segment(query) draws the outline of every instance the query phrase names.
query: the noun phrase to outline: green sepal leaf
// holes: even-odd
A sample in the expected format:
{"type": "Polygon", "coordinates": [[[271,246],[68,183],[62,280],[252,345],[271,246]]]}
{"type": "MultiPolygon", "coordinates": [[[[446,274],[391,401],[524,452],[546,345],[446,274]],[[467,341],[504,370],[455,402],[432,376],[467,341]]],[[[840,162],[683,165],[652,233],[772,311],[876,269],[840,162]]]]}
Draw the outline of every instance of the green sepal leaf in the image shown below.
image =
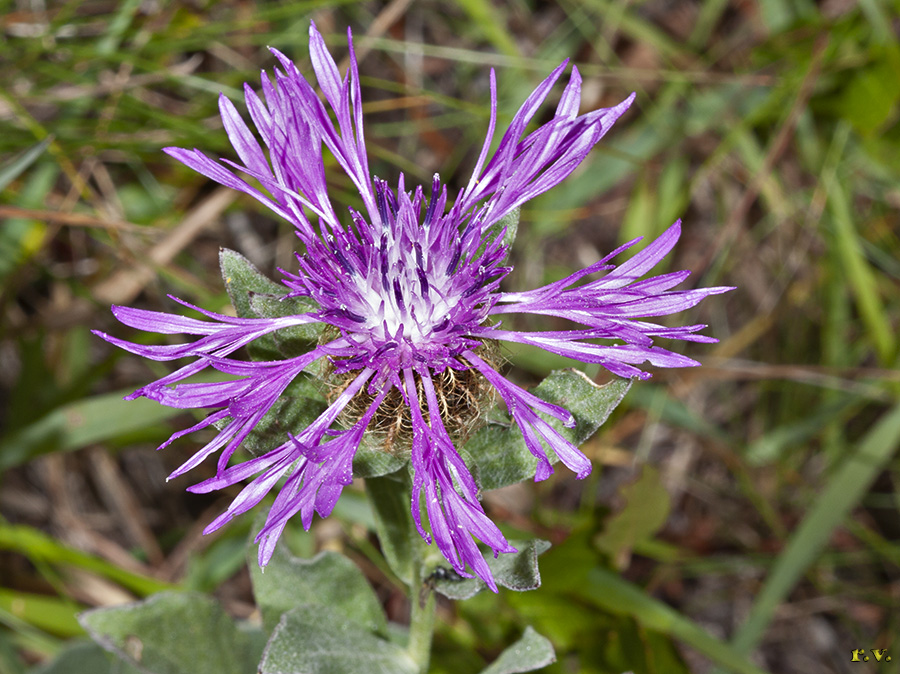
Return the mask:
{"type": "MultiPolygon", "coordinates": [[[[498,585],[516,591],[528,591],[540,588],[541,580],[538,565],[538,556],[550,548],[550,542],[538,539],[527,541],[509,541],[519,552],[499,555],[496,559],[490,554],[485,555],[485,559],[498,585]]],[[[487,586],[478,578],[461,578],[448,566],[441,565],[436,568],[429,578],[436,591],[451,599],[460,600],[469,599],[487,586]]]]}
{"type": "MultiPolygon", "coordinates": [[[[544,417],[564,437],[577,446],[589,438],[604,422],[624,397],[631,385],[631,380],[617,379],[605,385],[596,385],[579,370],[555,370],[531,392],[545,401],[564,407],[573,414],[577,425],[567,429],[559,420],[544,417]]],[[[471,467],[482,489],[489,490],[503,487],[534,477],[537,460],[527,448],[520,430],[512,425],[507,416],[505,423],[490,423],[476,432],[463,448],[465,462],[471,467]]],[[[552,464],[558,461],[553,451],[548,449],[547,454],[552,464]]]]}
{"type": "Polygon", "coordinates": [[[533,671],[548,666],[556,661],[555,653],[551,642],[546,638],[535,631],[531,626],[527,626],[523,635],[519,640],[503,651],[497,660],[484,670],[481,674],[515,674],[533,671]]]}
{"type": "Polygon", "coordinates": [[[138,603],[92,610],[79,615],[80,622],[98,644],[145,674],[243,674],[255,670],[261,656],[263,644],[258,631],[240,629],[213,599],[197,593],[180,593],[164,592],[138,603]]]}
{"type": "Polygon", "coordinates": [[[297,607],[283,616],[267,646],[259,670],[259,674],[418,674],[419,670],[404,648],[375,634],[360,624],[328,606],[319,604],[297,607]]]}
{"type": "Polygon", "coordinates": [[[404,468],[388,475],[365,479],[366,493],[374,516],[376,533],[383,553],[391,569],[399,579],[408,585],[412,583],[415,554],[413,546],[422,543],[414,529],[411,512],[411,488],[408,470],[404,468]]]}
{"type": "Polygon", "coordinates": [[[264,570],[257,565],[254,545],[248,551],[248,562],[255,599],[261,610],[266,631],[271,632],[278,624],[284,614],[298,607],[328,608],[345,621],[350,620],[369,633],[387,636],[387,620],[377,598],[365,577],[353,562],[339,553],[324,550],[309,560],[295,557],[286,552],[283,545],[279,545],[264,570]]]}
{"type": "MultiPolygon", "coordinates": [[[[222,247],[220,251],[220,269],[227,292],[238,316],[244,318],[265,318],[306,313],[316,310],[317,304],[308,298],[282,298],[289,293],[286,287],[271,280],[263,274],[248,260],[237,252],[222,247]]],[[[321,324],[311,324],[283,329],[256,340],[246,347],[252,358],[259,360],[275,360],[298,355],[309,351],[322,329],[321,324]]]]}

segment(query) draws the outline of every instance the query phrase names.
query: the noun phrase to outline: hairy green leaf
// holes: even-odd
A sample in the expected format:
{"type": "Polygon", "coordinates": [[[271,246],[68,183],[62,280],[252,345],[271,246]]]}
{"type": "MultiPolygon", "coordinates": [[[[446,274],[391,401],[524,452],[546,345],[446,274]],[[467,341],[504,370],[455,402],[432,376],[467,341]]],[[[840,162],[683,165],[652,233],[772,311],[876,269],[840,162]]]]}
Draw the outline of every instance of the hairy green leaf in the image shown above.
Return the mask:
{"type": "MultiPolygon", "coordinates": [[[[220,252],[220,270],[230,299],[238,316],[245,318],[269,318],[306,313],[317,310],[317,303],[305,297],[284,298],[289,292],[286,287],[271,280],[263,274],[248,260],[237,252],[222,248],[220,252]]],[[[296,356],[309,351],[321,332],[321,324],[316,323],[283,329],[255,340],[247,348],[253,358],[270,360],[296,356]]]]}
{"type": "MultiPolygon", "coordinates": [[[[327,407],[325,400],[319,389],[319,382],[311,376],[301,372],[289,385],[267,413],[260,420],[242,443],[242,447],[257,456],[261,455],[279,446],[289,439],[288,432],[297,435],[315,420],[327,407]]],[[[214,424],[221,430],[230,422],[232,418],[228,417],[214,424]]]]}
{"type": "MultiPolygon", "coordinates": [[[[576,423],[574,428],[566,428],[557,419],[548,419],[549,423],[566,438],[577,446],[584,442],[600,427],[623,398],[631,386],[631,380],[618,379],[601,386],[595,384],[578,370],[555,370],[533,390],[534,394],[547,401],[562,406],[574,415],[576,423]]],[[[537,460],[528,450],[518,428],[498,423],[490,423],[477,432],[465,445],[463,450],[469,459],[468,464],[475,467],[475,473],[481,487],[486,490],[495,489],[534,477],[537,460]]],[[[550,449],[547,454],[553,464],[558,460],[550,449]]]]}
{"type": "MultiPolygon", "coordinates": [[[[528,541],[509,541],[519,552],[499,555],[496,559],[488,553],[485,557],[497,584],[515,591],[525,591],[537,589],[541,583],[538,561],[538,556],[550,548],[550,543],[539,539],[528,541]]],[[[427,581],[432,583],[436,591],[452,599],[461,600],[470,598],[487,587],[480,578],[462,578],[447,565],[439,565],[432,573],[427,581]]]]}
{"type": "Polygon", "coordinates": [[[258,674],[418,674],[418,667],[403,648],[375,634],[343,613],[323,604],[299,606],[284,615],[267,646],[258,674]]]}
{"type": "Polygon", "coordinates": [[[537,670],[549,665],[556,661],[555,653],[552,645],[549,640],[536,632],[531,626],[527,626],[523,635],[519,640],[504,650],[500,657],[484,670],[481,674],[515,674],[537,670]]]}
{"type": "MultiPolygon", "coordinates": [[[[118,671],[114,668],[114,662],[111,656],[99,645],[89,642],[74,642],[61,651],[53,660],[35,669],[31,670],[31,674],[113,674],[118,671]]],[[[123,662],[119,661],[123,668],[117,672],[128,672],[128,674],[140,671],[123,662]]]]}
{"type": "Polygon", "coordinates": [[[324,551],[309,560],[291,556],[282,545],[276,547],[274,555],[264,570],[259,568],[254,555],[250,555],[249,565],[255,598],[261,610],[266,630],[271,631],[278,624],[283,614],[299,606],[327,606],[337,615],[357,623],[369,632],[387,635],[387,621],[380,604],[365,577],[351,560],[335,552],[324,551]]]}
{"type": "Polygon", "coordinates": [[[255,670],[263,648],[259,635],[239,628],[214,600],[200,594],[166,592],[134,604],[91,610],[79,615],[80,622],[96,642],[126,662],[149,674],[244,674],[255,670]]]}

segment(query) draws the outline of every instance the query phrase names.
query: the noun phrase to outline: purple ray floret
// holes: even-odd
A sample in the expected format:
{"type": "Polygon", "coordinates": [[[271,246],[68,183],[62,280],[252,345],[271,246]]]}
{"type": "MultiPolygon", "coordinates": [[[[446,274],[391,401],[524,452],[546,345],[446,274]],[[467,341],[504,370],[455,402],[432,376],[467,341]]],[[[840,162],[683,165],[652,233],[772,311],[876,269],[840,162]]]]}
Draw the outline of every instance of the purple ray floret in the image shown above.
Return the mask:
{"type": "Polygon", "coordinates": [[[483,510],[474,477],[456,449],[436,387],[445,371],[472,371],[499,394],[537,462],[535,480],[546,479],[553,471],[545,446],[581,479],[590,473],[591,462],[545,419],[550,416],[572,427],[573,415],[511,383],[491,363],[481,347],[496,340],[528,344],[584,362],[597,363],[620,377],[650,377],[637,366],[645,362],[658,367],[693,367],[698,362],[654,345],[655,338],[716,342],[696,333],[705,326],[666,327],[645,319],[680,312],[727,287],[672,291],[690,272],[645,277],[672,249],[680,235],[680,222],[618,267],[610,261],[637,242],[632,241],[591,266],[555,283],[526,292],[501,292],[507,249],[498,223],[525,202],[557,185],[570,175],[634,100],[634,93],[616,106],[579,115],[581,77],[574,67],[551,120],[525,133],[567,64],[561,64],[527,98],[490,155],[497,117],[496,80],[491,71],[491,114],[487,136],[470,180],[451,205],[437,174],[430,186],[407,189],[402,174],[395,189],[368,172],[358,68],[349,31],[350,68],[343,78],[314,25],[310,29],[310,59],[322,97],[289,59],[275,49],[274,81],[263,71],[260,96],[245,84],[245,100],[255,134],[229,99],[219,97],[224,127],[240,161],[213,160],[197,149],[165,148],[169,155],[218,183],[245,192],[294,225],[303,247],[296,273],[283,272],[287,296],[308,298],[317,306],[308,313],[276,318],[234,318],[193,307],[209,320],[115,306],[113,314],[127,326],[150,332],[200,336],[182,344],[145,346],[97,332],[104,340],[152,360],[193,359],[189,364],[133,393],[173,407],[210,410],[208,417],[163,443],[203,428],[216,427],[218,434],[170,476],[179,476],[218,452],[216,476],[189,488],[195,492],[209,492],[250,480],[225,512],[206,528],[211,532],[258,503],[284,479],[259,536],[259,563],[265,566],[287,521],[296,514],[308,529],[316,512],[327,517],[352,475],[353,457],[388,395],[396,389],[407,407],[412,430],[409,446],[413,474],[412,515],[422,538],[435,544],[459,575],[470,577],[469,569],[496,592],[494,579],[474,540],[478,539],[496,554],[515,551],[483,510]],[[324,412],[307,427],[290,430],[274,450],[229,466],[233,454],[297,376],[320,359],[328,359],[331,374],[344,382],[324,412]],[[232,359],[236,350],[276,331],[313,323],[328,324],[330,337],[302,356],[267,363],[232,359]],[[324,146],[358,190],[364,209],[341,221],[330,201],[323,161],[324,146]],[[491,317],[515,312],[555,316],[583,326],[566,330],[526,332],[503,329],[491,317]],[[211,383],[184,383],[185,379],[210,367],[234,378],[211,383]]]}

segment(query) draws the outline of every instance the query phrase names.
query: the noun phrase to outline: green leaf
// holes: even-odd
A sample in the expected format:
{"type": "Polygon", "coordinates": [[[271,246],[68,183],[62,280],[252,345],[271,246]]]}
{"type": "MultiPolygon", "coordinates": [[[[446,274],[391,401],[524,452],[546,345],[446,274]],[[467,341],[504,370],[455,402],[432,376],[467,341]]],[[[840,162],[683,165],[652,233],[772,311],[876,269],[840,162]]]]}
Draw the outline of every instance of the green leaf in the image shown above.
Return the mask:
{"type": "MultiPolygon", "coordinates": [[[[890,366],[896,356],[896,339],[890,313],[885,310],[879,289],[879,273],[865,255],[863,243],[864,239],[858,230],[852,199],[843,181],[834,179],[828,187],[828,196],[834,228],[834,251],[841,264],[843,276],[855,298],[861,321],[883,365],[890,366]]],[[[840,123],[835,134],[846,140],[850,128],[844,123],[840,123]]]]}
{"type": "Polygon", "coordinates": [[[126,662],[149,674],[245,674],[256,670],[262,650],[258,635],[239,629],[215,601],[201,594],[166,592],[139,603],[87,611],[79,616],[80,621],[95,641],[126,662]]]}
{"type": "Polygon", "coordinates": [[[59,653],[51,662],[30,671],[30,674],[141,674],[141,670],[122,660],[116,659],[95,643],[87,642],[74,642],[59,653]]]}
{"type": "Polygon", "coordinates": [[[504,216],[494,226],[500,231],[506,230],[503,239],[503,245],[507,247],[511,247],[515,240],[517,234],[518,224],[520,220],[520,209],[516,208],[504,216]]]}
{"type": "Polygon", "coordinates": [[[500,8],[491,6],[477,0],[456,0],[456,2],[470,17],[469,25],[483,34],[499,52],[513,59],[522,59],[522,54],[520,48],[507,26],[507,18],[500,8]]]}
{"type": "Polygon", "coordinates": [[[406,465],[409,459],[408,453],[404,454],[385,451],[383,445],[371,442],[364,435],[363,440],[358,448],[353,461],[353,475],[357,478],[377,478],[396,472],[406,465]]]}
{"type": "Polygon", "coordinates": [[[342,619],[353,621],[368,632],[387,635],[387,621],[377,598],[363,574],[351,560],[335,552],[323,551],[311,559],[303,559],[294,557],[284,550],[284,546],[277,546],[274,554],[264,571],[258,566],[254,555],[250,555],[249,565],[255,599],[261,610],[266,631],[271,631],[279,622],[283,614],[299,606],[314,607],[327,607],[342,619]]]}
{"type": "Polygon", "coordinates": [[[628,204],[618,236],[619,244],[641,237],[656,236],[656,215],[658,204],[658,194],[656,185],[651,185],[646,174],[642,174],[636,182],[629,199],[628,204]]]}
{"type": "MultiPolygon", "coordinates": [[[[48,224],[40,220],[10,217],[4,219],[0,228],[0,287],[8,287],[7,278],[15,269],[32,259],[37,252],[43,249],[48,230],[48,224]]],[[[27,175],[22,174],[22,184],[13,195],[1,190],[5,202],[8,195],[14,205],[24,208],[45,208],[49,194],[53,191],[59,177],[59,168],[55,163],[43,162],[36,165],[27,175]]],[[[14,159],[11,164],[4,165],[8,170],[4,178],[11,180],[16,171],[26,169],[23,164],[14,159]]],[[[18,159],[28,159],[28,152],[18,159]]]]}
{"type": "Polygon", "coordinates": [[[287,294],[287,288],[273,281],[263,274],[247,259],[235,251],[226,248],[222,248],[219,255],[220,269],[226,289],[239,317],[252,318],[258,316],[251,307],[250,300],[250,293],[278,296],[287,294]]]}
{"type": "Polygon", "coordinates": [[[402,647],[378,636],[363,626],[328,606],[319,604],[298,607],[284,615],[268,644],[258,674],[418,674],[418,667],[402,647]]]}
{"type": "MultiPolygon", "coordinates": [[[[286,287],[267,278],[248,260],[237,252],[222,248],[220,252],[220,270],[230,299],[238,316],[243,318],[276,317],[306,313],[317,310],[317,304],[310,299],[301,297],[282,299],[289,292],[286,287]]],[[[309,351],[321,332],[322,324],[312,324],[282,329],[273,334],[263,336],[246,347],[254,359],[269,360],[295,356],[309,351]]]]}
{"type": "Polygon", "coordinates": [[[472,259],[476,259],[481,256],[487,247],[488,243],[492,242],[504,231],[502,244],[510,249],[516,237],[520,215],[520,209],[516,208],[488,228],[483,237],[483,243],[479,245],[472,259]]]}
{"type": "MultiPolygon", "coordinates": [[[[574,428],[565,428],[559,420],[547,418],[548,422],[567,439],[577,446],[584,442],[600,427],[623,398],[631,386],[631,380],[618,379],[601,386],[595,384],[578,370],[555,370],[531,392],[544,400],[562,406],[574,415],[576,423],[574,428]]],[[[485,490],[496,489],[534,477],[537,460],[528,450],[519,429],[506,424],[490,423],[475,433],[463,448],[469,466],[473,466],[480,485],[485,490]]],[[[548,454],[552,464],[558,460],[551,449],[548,454]]]]}
{"type": "Polygon", "coordinates": [[[856,396],[846,396],[826,403],[809,414],[775,427],[766,432],[747,446],[744,452],[744,458],[750,466],[770,465],[781,459],[786,452],[807,442],[812,438],[824,432],[830,422],[843,422],[853,413],[857,412],[862,403],[856,396]]]}
{"type": "MultiPolygon", "coordinates": [[[[90,642],[77,642],[63,649],[51,662],[32,670],[30,674],[113,674],[113,661],[108,653],[98,645],[90,642]]],[[[138,671],[131,667],[128,673],[138,671]]]]}
{"type": "MultiPolygon", "coordinates": [[[[248,291],[250,309],[256,317],[265,318],[275,318],[287,316],[293,316],[317,311],[320,307],[312,299],[304,297],[284,297],[284,287],[281,295],[248,291]]],[[[293,357],[308,352],[312,343],[316,342],[321,334],[324,325],[318,322],[309,324],[289,327],[276,331],[273,336],[278,348],[285,357],[293,357]]]]}
{"type": "Polygon", "coordinates": [[[752,664],[736,649],[714,637],[702,628],[670,607],[648,595],[643,589],[626,581],[616,574],[596,566],[588,573],[586,578],[570,579],[569,584],[575,595],[612,613],[630,615],[642,626],[677,638],[729,670],[741,674],[763,674],[762,670],[752,664]]]}
{"type": "Polygon", "coordinates": [[[625,501],[625,507],[607,519],[604,530],[593,540],[598,548],[610,555],[619,569],[627,567],[631,552],[636,544],[650,538],[654,534],[664,525],[670,511],[670,496],[660,480],[659,470],[648,464],[644,464],[639,478],[633,483],[624,485],[619,491],[620,495],[625,501]]]}
{"type": "MultiPolygon", "coordinates": [[[[519,551],[515,553],[500,554],[496,559],[490,554],[485,555],[485,559],[498,585],[517,591],[527,591],[537,589],[542,584],[538,564],[538,556],[550,548],[550,542],[538,539],[527,541],[509,541],[519,551]]],[[[487,586],[478,578],[461,578],[448,566],[438,566],[429,578],[436,591],[451,599],[460,600],[469,599],[487,586]]]]}
{"type": "Polygon", "coordinates": [[[403,469],[389,475],[366,479],[365,483],[367,496],[375,519],[375,528],[382,551],[392,571],[408,586],[413,582],[415,553],[414,546],[420,543],[414,539],[419,537],[413,527],[411,511],[411,489],[408,470],[403,469]]]}
{"type": "Polygon", "coordinates": [[[481,673],[484,674],[514,674],[536,670],[549,665],[556,661],[555,653],[552,645],[549,640],[537,633],[531,626],[527,626],[523,635],[519,640],[503,651],[499,658],[481,673]]]}
{"type": "Polygon", "coordinates": [[[900,70],[897,65],[900,58],[889,50],[883,50],[878,60],[866,67],[855,69],[837,104],[838,113],[864,135],[873,134],[884,126],[892,118],[896,118],[897,106],[900,101],[900,70]]]}
{"type": "MultiPolygon", "coordinates": [[[[257,456],[264,454],[287,441],[289,432],[297,435],[313,422],[327,407],[325,400],[319,390],[319,382],[313,377],[301,372],[289,385],[267,413],[260,420],[242,443],[242,447],[257,456]]],[[[222,429],[232,420],[228,417],[215,424],[217,428],[222,429]]]]}
{"type": "MultiPolygon", "coordinates": [[[[610,643],[601,648],[609,659],[610,671],[622,671],[627,668],[636,671],[650,671],[644,664],[644,654],[639,644],[624,646],[620,657],[611,657],[615,642],[621,642],[627,621],[610,621],[610,617],[621,616],[633,619],[640,629],[656,632],[680,640],[716,663],[724,664],[732,671],[744,674],[762,674],[762,670],[754,666],[735,650],[674,609],[654,598],[644,589],[603,568],[599,554],[590,544],[591,530],[573,532],[566,541],[552,549],[542,560],[544,583],[540,592],[508,595],[509,603],[550,637],[559,648],[578,651],[581,658],[596,658],[594,651],[586,642],[601,638],[608,627],[610,643]]],[[[660,668],[653,671],[670,673],[680,670],[660,668]]]]}
{"type": "MultiPolygon", "coordinates": [[[[24,647],[22,638],[15,638],[11,632],[12,630],[0,631],[0,671],[4,674],[26,674],[26,666],[20,655],[20,649],[24,647]]],[[[7,624],[6,627],[15,629],[14,624],[7,624]]],[[[97,674],[106,674],[101,669],[97,674]]],[[[4,617],[0,611],[0,621],[4,617]]],[[[34,672],[34,667],[28,671],[34,672]]]]}

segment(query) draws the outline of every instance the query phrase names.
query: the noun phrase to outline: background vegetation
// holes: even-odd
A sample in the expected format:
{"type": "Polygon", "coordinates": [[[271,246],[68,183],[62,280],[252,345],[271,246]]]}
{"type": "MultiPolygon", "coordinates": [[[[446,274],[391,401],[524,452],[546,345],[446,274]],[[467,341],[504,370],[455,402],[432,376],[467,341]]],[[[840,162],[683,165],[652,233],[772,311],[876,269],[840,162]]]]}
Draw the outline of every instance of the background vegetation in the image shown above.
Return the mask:
{"type": "MultiPolygon", "coordinates": [[[[233,616],[253,617],[244,552],[249,516],[208,538],[199,533],[230,497],[186,495],[187,481],[164,479],[195,447],[188,438],[157,454],[153,448],[186,420],[149,402],[122,403],[122,395],[166,370],[113,349],[88,333],[91,327],[133,337],[109,313],[110,303],[174,310],[169,293],[219,311],[228,304],[216,264],[220,245],[240,251],[266,272],[293,268],[291,226],[168,159],[159,149],[172,144],[232,156],[217,114],[218,91],[239,99],[241,85],[275,63],[264,47],[278,47],[305,67],[308,23],[313,17],[336,53],[346,55],[345,26],[358,37],[372,167],[383,178],[427,182],[436,170],[457,189],[466,182],[488,121],[488,67],[498,70],[501,115],[508,120],[534,85],[565,57],[572,57],[585,76],[584,109],[613,104],[635,89],[638,101],[574,177],[524,210],[509,287],[528,288],[561,277],[636,235],[653,236],[682,216],[685,233],[670,267],[694,269],[690,284],[734,284],[738,291],[705,301],[687,321],[708,323],[719,345],[692,349],[704,368],[657,373],[651,382],[636,384],[616,414],[585,447],[598,467],[584,483],[563,471],[540,485],[524,484],[486,495],[489,510],[508,533],[527,532],[555,543],[542,558],[543,587],[537,593],[488,595],[440,607],[434,672],[475,672],[532,624],[555,643],[559,660],[546,672],[707,672],[727,661],[734,672],[900,672],[900,649],[890,663],[850,663],[852,649],[892,648],[900,619],[900,556],[898,319],[900,168],[898,7],[879,0],[695,0],[452,2],[47,1],[0,2],[0,563],[0,674],[20,674],[48,660],[82,632],[74,614],[173,587],[214,593],[233,616]]],[[[286,535],[294,551],[344,550],[377,587],[392,620],[405,621],[406,600],[378,558],[361,489],[344,495],[335,517],[286,535]]],[[[506,354],[520,381],[533,384],[561,362],[525,349],[506,354]]],[[[349,183],[335,170],[329,174],[336,203],[357,204],[349,183]]]]}

